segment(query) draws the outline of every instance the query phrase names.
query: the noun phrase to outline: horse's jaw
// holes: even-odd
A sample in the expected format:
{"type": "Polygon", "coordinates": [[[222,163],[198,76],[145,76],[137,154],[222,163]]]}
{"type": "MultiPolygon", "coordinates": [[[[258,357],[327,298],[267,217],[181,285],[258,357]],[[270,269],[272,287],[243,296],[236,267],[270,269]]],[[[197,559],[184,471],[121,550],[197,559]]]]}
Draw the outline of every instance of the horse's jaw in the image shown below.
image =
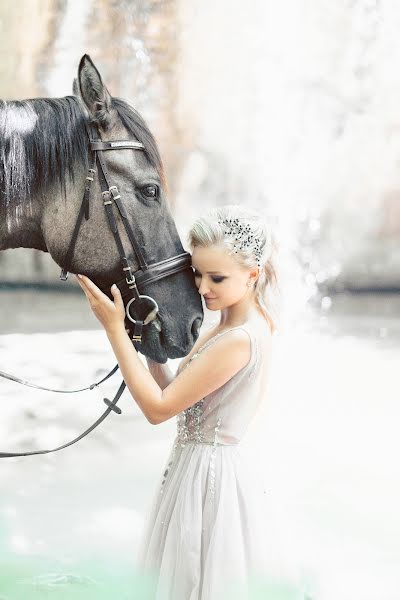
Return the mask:
{"type": "Polygon", "coordinates": [[[21,210],[13,215],[4,210],[0,210],[0,251],[15,248],[28,248],[35,249],[47,252],[46,244],[40,226],[40,220],[21,210]]]}

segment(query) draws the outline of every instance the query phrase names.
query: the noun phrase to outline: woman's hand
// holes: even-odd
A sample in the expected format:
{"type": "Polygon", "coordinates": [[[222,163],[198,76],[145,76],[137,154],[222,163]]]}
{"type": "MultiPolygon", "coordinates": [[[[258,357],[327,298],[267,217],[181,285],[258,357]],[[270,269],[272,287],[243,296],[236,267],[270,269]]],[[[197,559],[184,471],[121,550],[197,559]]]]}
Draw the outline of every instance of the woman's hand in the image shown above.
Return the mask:
{"type": "Polygon", "coordinates": [[[121,294],[118,288],[115,284],[111,287],[111,291],[114,301],[110,300],[89,278],[83,275],[79,275],[76,277],[80,286],[83,290],[88,300],[93,313],[103,326],[106,332],[114,331],[120,329],[125,330],[124,319],[125,321],[125,310],[121,294]]]}

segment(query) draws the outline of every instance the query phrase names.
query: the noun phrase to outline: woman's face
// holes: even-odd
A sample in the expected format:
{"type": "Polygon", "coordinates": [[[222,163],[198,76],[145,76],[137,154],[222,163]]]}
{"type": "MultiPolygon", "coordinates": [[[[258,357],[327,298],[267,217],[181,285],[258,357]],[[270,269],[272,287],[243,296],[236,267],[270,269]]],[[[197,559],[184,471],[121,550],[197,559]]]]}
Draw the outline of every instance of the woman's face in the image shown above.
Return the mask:
{"type": "Polygon", "coordinates": [[[251,277],[251,270],[240,266],[224,246],[214,245],[207,247],[196,246],[193,250],[192,255],[192,264],[195,278],[195,282],[200,294],[204,297],[207,308],[211,310],[222,310],[240,301],[249,290],[247,283],[251,277]]]}

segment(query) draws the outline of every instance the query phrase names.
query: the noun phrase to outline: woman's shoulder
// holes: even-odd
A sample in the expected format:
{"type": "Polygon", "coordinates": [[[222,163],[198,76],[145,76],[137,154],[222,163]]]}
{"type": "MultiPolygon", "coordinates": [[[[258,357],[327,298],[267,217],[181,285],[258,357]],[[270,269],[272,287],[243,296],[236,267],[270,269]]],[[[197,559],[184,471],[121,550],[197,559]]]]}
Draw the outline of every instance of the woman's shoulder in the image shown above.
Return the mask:
{"type": "Polygon", "coordinates": [[[206,349],[212,346],[216,345],[217,351],[225,353],[228,349],[230,353],[233,350],[232,343],[239,352],[246,352],[246,345],[251,350],[249,339],[249,337],[251,341],[251,337],[245,325],[239,325],[234,327],[223,329],[219,329],[213,326],[206,330],[203,335],[200,335],[191,351],[181,362],[177,371],[180,372],[196,357],[206,349]],[[247,333],[241,332],[241,330],[247,331],[247,333]],[[225,334],[231,334],[228,336],[225,334]],[[216,343],[220,340],[220,343],[216,343]]]}
{"type": "Polygon", "coordinates": [[[184,357],[180,363],[178,368],[178,372],[183,370],[183,369],[191,360],[193,358],[198,354],[200,349],[209,341],[214,337],[215,333],[215,327],[213,326],[207,329],[207,330],[200,334],[192,348],[190,352],[184,357]]]}

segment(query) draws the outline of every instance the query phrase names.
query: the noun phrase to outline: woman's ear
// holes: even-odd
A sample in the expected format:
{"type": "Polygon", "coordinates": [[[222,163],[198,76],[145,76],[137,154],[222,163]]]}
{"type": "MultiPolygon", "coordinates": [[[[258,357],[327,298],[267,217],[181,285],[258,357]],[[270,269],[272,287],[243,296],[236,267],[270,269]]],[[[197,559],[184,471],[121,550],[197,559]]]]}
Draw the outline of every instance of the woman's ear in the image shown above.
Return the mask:
{"type": "Polygon", "coordinates": [[[250,280],[254,283],[256,282],[259,276],[260,272],[260,268],[258,266],[250,271],[250,280]]]}

